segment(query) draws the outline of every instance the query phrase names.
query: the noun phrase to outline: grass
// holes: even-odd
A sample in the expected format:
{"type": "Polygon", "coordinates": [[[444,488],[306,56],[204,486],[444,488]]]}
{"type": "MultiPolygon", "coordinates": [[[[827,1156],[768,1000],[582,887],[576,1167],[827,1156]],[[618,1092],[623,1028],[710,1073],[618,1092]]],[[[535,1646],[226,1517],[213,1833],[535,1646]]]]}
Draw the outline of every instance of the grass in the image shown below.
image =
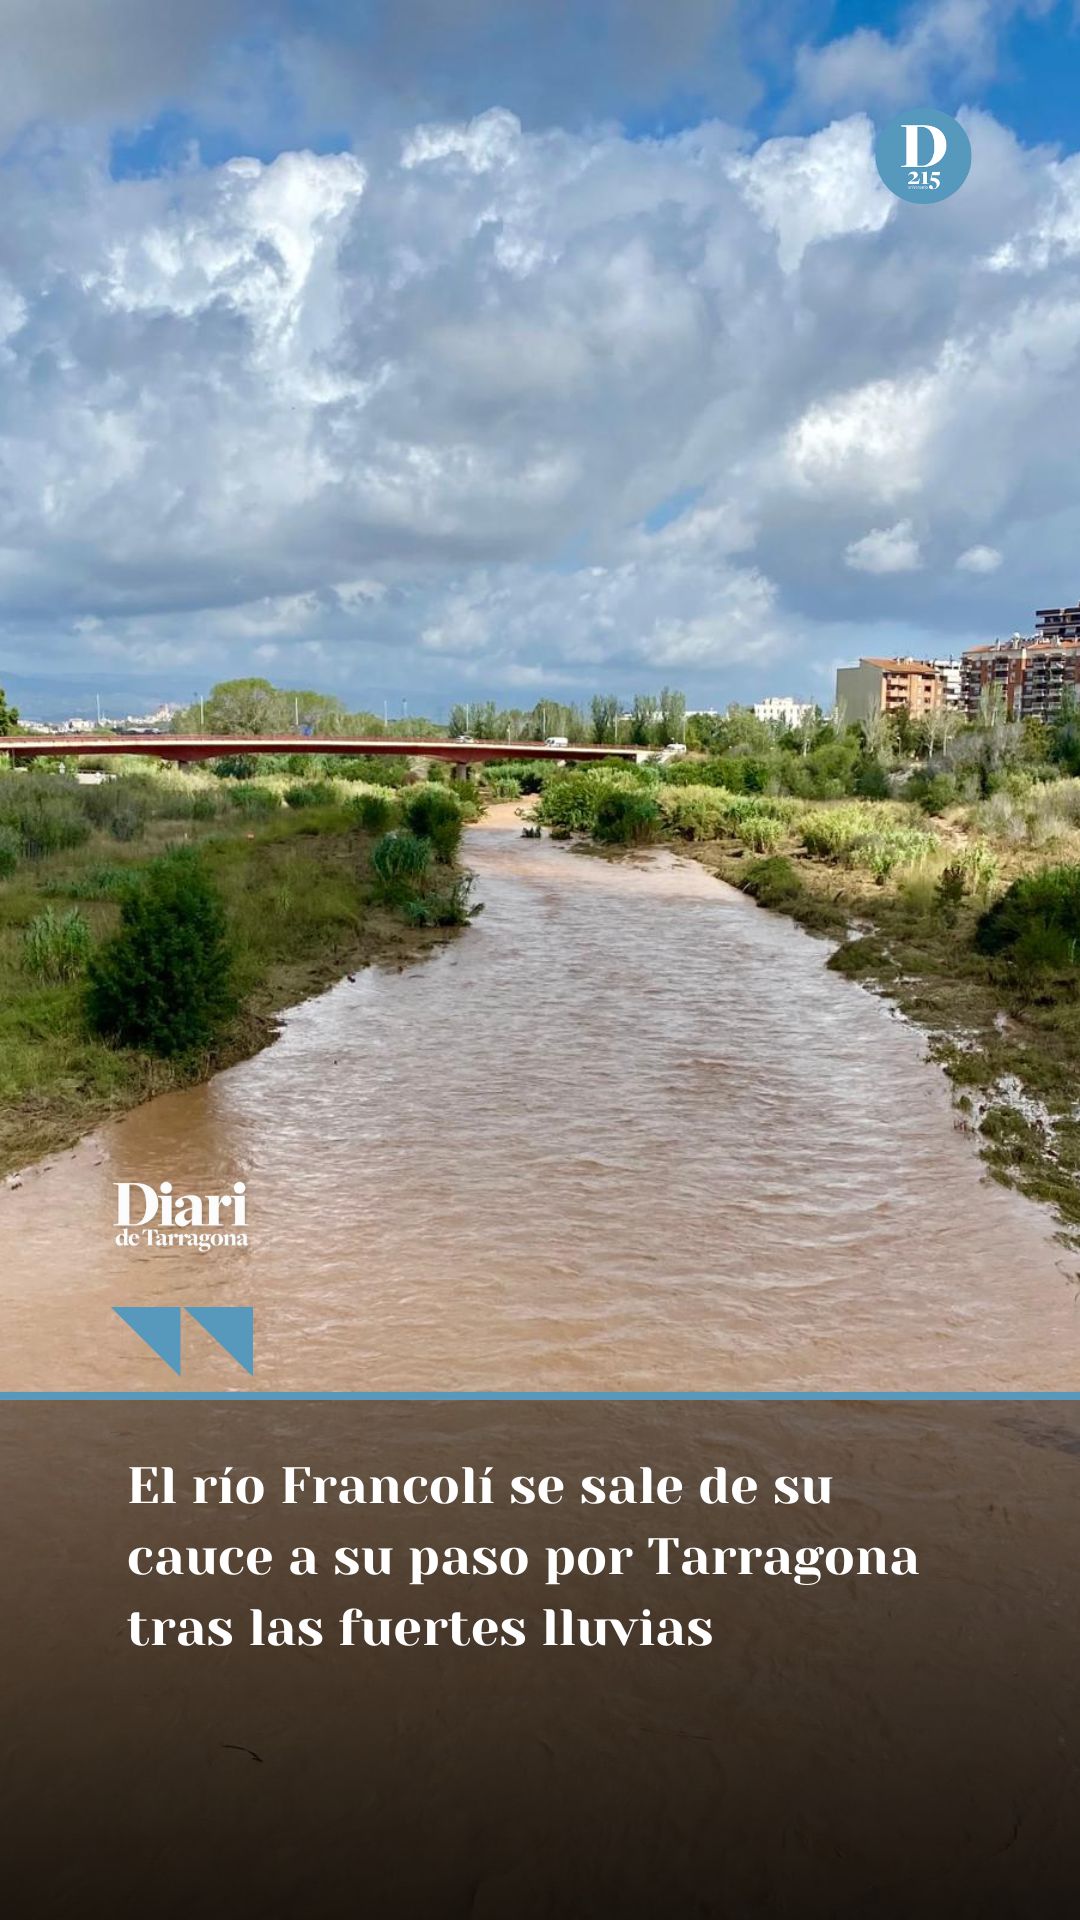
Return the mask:
{"type": "MultiPolygon", "coordinates": [[[[289,810],[277,800],[271,812],[195,807],[193,801],[223,784],[195,774],[178,782],[164,774],[151,796],[137,838],[118,842],[109,828],[116,817],[127,820],[128,809],[116,807],[78,844],[19,861],[0,885],[0,1173],[71,1144],[106,1117],[166,1089],[189,1083],[268,1044],[277,1031],[275,1015],[364,963],[401,965],[447,936],[436,929],[417,927],[376,901],[369,873],[370,836],[359,827],[355,813],[333,801],[289,810]],[[168,1062],[106,1043],[90,1034],[83,1017],[82,940],[68,916],[77,915],[91,947],[113,931],[119,918],[118,895],[148,860],[180,841],[197,845],[222,896],[239,953],[237,981],[243,1008],[219,1049],[194,1061],[168,1062]]],[[[0,806],[7,786],[26,776],[0,774],[0,806]]],[[[36,825],[37,806],[26,815],[36,825]]]]}

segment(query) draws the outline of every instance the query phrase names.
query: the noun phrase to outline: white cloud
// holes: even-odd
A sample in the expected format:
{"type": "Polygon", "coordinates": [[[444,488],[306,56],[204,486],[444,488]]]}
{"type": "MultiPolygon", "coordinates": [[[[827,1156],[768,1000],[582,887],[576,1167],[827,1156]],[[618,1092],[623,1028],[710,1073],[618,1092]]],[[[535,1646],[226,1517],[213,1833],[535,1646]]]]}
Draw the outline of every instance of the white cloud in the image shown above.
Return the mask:
{"type": "Polygon", "coordinates": [[[344,153],[290,153],[119,181],[78,146],[6,166],[0,268],[0,665],[83,662],[88,620],[118,671],[159,672],[171,657],[203,679],[272,656],[281,675],[317,658],[326,681],[362,697],[372,678],[450,693],[463,675],[496,691],[552,675],[568,686],[679,674],[706,696],[771,651],[831,657],[842,625],[902,619],[942,635],[1026,625],[1033,607],[1069,595],[1080,487],[1080,166],[1021,148],[991,121],[979,122],[980,177],[931,217],[897,218],[874,176],[864,115],[748,152],[730,128],[708,124],[664,139],[628,139],[612,128],[531,132],[503,109],[344,153]],[[987,553],[1011,557],[991,581],[987,553]]]}
{"type": "Polygon", "coordinates": [[[767,140],[750,158],[735,160],[730,169],[763,223],[777,234],[780,266],[788,273],[798,269],[808,245],[842,235],[878,231],[886,221],[895,203],[877,174],[873,156],[873,128],[863,114],[846,121],[836,122],[808,137],[767,140]]]}
{"type": "Polygon", "coordinates": [[[888,574],[914,571],[922,565],[919,544],[914,534],[911,520],[902,520],[887,529],[874,528],[860,538],[848,544],[845,550],[845,564],[854,570],[874,574],[888,574]]]}
{"type": "Polygon", "coordinates": [[[998,549],[985,545],[975,545],[961,552],[955,562],[956,567],[962,571],[977,574],[989,574],[995,572],[1001,565],[1003,556],[998,549]]]}
{"type": "Polygon", "coordinates": [[[999,36],[1005,24],[1018,12],[1045,13],[1055,0],[931,0],[908,13],[899,29],[892,37],[865,26],[815,47],[800,48],[796,61],[797,86],[803,102],[817,110],[910,106],[935,97],[935,85],[947,75],[955,98],[957,85],[968,87],[990,76],[995,69],[999,36]]]}

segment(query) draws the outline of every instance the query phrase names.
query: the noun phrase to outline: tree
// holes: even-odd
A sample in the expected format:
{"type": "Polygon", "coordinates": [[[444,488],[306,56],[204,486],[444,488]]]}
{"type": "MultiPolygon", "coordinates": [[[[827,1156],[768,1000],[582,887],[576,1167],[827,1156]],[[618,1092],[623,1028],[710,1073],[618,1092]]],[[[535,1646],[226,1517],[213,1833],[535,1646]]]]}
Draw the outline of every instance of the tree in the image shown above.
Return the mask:
{"type": "Polygon", "coordinates": [[[659,718],[657,740],[661,746],[684,741],[686,721],[686,702],[683,693],[664,687],[659,695],[659,718]]]}
{"type": "Polygon", "coordinates": [[[177,848],[151,864],[122,900],[120,930],[90,958],[87,1009],[92,1026],[104,1036],[159,1056],[172,1057],[206,1049],[214,1043],[236,1009],[232,947],[223,904],[194,848],[177,848]]]}
{"type": "Polygon", "coordinates": [[[268,680],[254,677],[217,683],[204,700],[174,716],[174,729],[182,733],[203,731],[214,734],[252,736],[277,731],[282,723],[282,696],[268,680]]]}
{"type": "Polygon", "coordinates": [[[16,708],[8,706],[4,689],[0,687],[0,737],[13,734],[18,731],[19,721],[19,713],[16,708]]]}
{"type": "Polygon", "coordinates": [[[822,724],[822,714],[817,704],[805,707],[795,730],[799,752],[804,759],[815,745],[822,724]]]}
{"type": "Polygon", "coordinates": [[[992,732],[1004,723],[1006,716],[1005,696],[1001,687],[993,683],[982,686],[978,701],[978,724],[982,729],[992,732]]]}
{"type": "Polygon", "coordinates": [[[616,697],[604,695],[594,695],[591,702],[592,730],[593,741],[597,744],[605,744],[615,741],[620,704],[616,697]]]}
{"type": "Polygon", "coordinates": [[[891,750],[896,737],[890,717],[880,708],[866,714],[860,724],[864,746],[867,758],[880,759],[891,750]]]}
{"type": "Polygon", "coordinates": [[[1070,776],[1080,775],[1080,706],[1075,689],[1069,688],[1063,694],[1059,710],[1050,729],[1050,755],[1070,776]]]}
{"type": "Polygon", "coordinates": [[[630,718],[630,740],[633,745],[646,746],[653,744],[657,717],[657,699],[655,695],[634,695],[630,718]]]}

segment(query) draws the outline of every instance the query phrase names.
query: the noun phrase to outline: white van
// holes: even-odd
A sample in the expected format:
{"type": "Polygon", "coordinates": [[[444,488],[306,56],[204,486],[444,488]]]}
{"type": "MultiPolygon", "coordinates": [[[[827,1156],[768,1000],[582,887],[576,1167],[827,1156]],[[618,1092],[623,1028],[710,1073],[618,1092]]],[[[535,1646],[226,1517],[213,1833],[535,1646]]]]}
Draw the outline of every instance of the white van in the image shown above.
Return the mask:
{"type": "Polygon", "coordinates": [[[552,736],[545,739],[544,746],[551,748],[566,748],[569,744],[568,738],[563,736],[552,736]]]}

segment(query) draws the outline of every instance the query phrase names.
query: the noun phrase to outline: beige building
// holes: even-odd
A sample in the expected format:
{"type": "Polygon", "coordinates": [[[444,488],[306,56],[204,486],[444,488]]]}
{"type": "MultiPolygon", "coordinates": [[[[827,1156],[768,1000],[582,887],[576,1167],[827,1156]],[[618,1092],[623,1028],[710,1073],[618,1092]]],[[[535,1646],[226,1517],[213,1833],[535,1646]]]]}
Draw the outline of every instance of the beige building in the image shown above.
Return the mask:
{"type": "Polygon", "coordinates": [[[932,662],[909,659],[862,658],[856,667],[838,668],[836,678],[836,699],[848,723],[859,723],[878,713],[895,714],[904,709],[914,720],[941,710],[946,704],[945,683],[932,662]]]}

